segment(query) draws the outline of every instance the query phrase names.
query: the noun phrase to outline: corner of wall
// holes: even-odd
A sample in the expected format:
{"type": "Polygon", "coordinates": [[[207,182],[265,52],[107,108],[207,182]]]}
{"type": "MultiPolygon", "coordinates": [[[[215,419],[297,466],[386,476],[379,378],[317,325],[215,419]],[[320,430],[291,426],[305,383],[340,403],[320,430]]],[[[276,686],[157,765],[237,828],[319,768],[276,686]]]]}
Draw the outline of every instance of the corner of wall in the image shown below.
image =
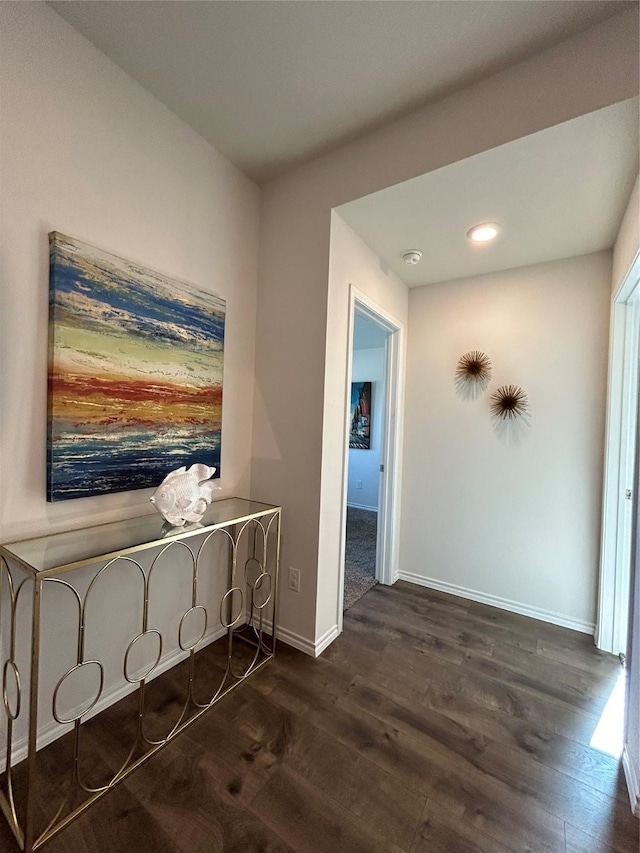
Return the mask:
{"type": "Polygon", "coordinates": [[[615,298],[640,249],[640,174],[639,174],[632,189],[628,204],[622,218],[613,250],[612,277],[612,293],[615,298]]]}

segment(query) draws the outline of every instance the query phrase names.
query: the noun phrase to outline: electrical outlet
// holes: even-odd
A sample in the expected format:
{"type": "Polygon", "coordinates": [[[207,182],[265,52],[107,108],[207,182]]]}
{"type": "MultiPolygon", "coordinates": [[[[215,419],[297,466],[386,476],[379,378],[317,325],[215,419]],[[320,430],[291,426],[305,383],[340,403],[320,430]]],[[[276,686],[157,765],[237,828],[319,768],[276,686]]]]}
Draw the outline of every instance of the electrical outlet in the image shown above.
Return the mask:
{"type": "Polygon", "coordinates": [[[300,572],[298,568],[289,567],[288,585],[290,590],[297,592],[300,592],[300,572]]]}
{"type": "Polygon", "coordinates": [[[363,481],[361,480],[356,480],[355,488],[359,490],[361,490],[363,487],[363,481]]]}

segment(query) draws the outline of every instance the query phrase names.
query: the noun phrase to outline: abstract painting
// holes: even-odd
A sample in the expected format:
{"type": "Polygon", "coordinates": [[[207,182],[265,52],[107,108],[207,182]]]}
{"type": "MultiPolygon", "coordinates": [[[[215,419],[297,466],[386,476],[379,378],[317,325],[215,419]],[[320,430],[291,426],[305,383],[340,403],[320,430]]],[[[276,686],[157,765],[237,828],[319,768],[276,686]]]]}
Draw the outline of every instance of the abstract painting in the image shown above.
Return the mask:
{"type": "Polygon", "coordinates": [[[50,238],[50,308],[47,481],[47,500],[53,501],[156,486],[170,470],[199,461],[220,470],[225,301],[214,295],[53,231],[50,238]]]}
{"type": "Polygon", "coordinates": [[[349,441],[349,449],[371,449],[370,431],[371,421],[371,390],[372,382],[353,382],[351,388],[351,394],[350,411],[351,415],[349,441]]]}

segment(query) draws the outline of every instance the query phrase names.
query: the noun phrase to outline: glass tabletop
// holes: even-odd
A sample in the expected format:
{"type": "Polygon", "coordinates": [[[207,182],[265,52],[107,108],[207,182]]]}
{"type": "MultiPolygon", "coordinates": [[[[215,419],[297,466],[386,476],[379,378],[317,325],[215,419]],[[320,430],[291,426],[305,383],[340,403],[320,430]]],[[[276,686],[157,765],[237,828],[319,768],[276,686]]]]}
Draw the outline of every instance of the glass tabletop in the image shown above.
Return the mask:
{"type": "Polygon", "coordinates": [[[211,503],[199,523],[176,527],[171,526],[157,513],[110,523],[25,540],[0,546],[0,553],[9,558],[16,558],[26,567],[35,572],[57,570],[61,572],[100,561],[116,555],[122,555],[177,539],[187,538],[220,527],[278,510],[277,506],[239,498],[230,498],[211,503]]]}

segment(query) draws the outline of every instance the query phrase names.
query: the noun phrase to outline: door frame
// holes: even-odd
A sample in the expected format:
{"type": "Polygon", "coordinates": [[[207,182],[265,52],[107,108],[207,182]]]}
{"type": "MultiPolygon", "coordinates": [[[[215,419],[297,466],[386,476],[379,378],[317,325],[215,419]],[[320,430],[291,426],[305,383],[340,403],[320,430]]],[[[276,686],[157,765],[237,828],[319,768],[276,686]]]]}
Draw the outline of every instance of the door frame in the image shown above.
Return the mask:
{"type": "Polygon", "coordinates": [[[355,313],[369,318],[388,332],[385,345],[385,390],[382,408],[383,426],[382,431],[381,464],[384,470],[379,483],[377,540],[376,549],[376,578],[383,585],[392,585],[398,579],[401,466],[401,447],[404,388],[404,324],[351,283],[349,295],[349,319],[345,400],[346,398],[343,467],[343,486],[338,614],[338,631],[342,632],[343,620],[344,582],[349,451],[350,414],[348,405],[352,380],[354,328],[355,313]]]}
{"type": "Polygon", "coordinates": [[[626,498],[626,491],[634,489],[634,465],[636,449],[638,386],[638,350],[640,326],[640,252],[638,252],[613,299],[611,314],[611,322],[605,455],[600,568],[597,622],[595,640],[598,648],[616,654],[625,653],[627,648],[633,501],[626,498]]]}

